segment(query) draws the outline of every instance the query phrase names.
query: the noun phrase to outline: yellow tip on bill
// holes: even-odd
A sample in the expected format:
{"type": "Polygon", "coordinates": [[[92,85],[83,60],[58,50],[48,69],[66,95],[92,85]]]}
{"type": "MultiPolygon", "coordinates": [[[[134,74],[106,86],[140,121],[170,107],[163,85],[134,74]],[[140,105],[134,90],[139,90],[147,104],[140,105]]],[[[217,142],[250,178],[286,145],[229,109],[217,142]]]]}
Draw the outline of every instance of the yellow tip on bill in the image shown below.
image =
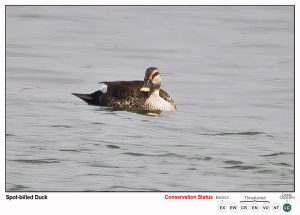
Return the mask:
{"type": "Polygon", "coordinates": [[[143,87],[139,90],[142,92],[149,92],[150,90],[150,88],[148,87],[143,87]]]}

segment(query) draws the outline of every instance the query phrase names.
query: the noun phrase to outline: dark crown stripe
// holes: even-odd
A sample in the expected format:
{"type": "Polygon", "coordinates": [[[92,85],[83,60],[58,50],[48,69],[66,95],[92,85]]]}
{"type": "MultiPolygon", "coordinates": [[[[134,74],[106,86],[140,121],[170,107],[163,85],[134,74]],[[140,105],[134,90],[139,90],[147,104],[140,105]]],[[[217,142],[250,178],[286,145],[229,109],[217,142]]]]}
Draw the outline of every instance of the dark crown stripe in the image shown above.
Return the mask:
{"type": "Polygon", "coordinates": [[[159,72],[157,71],[152,75],[152,79],[153,78],[159,74],[159,72]]]}

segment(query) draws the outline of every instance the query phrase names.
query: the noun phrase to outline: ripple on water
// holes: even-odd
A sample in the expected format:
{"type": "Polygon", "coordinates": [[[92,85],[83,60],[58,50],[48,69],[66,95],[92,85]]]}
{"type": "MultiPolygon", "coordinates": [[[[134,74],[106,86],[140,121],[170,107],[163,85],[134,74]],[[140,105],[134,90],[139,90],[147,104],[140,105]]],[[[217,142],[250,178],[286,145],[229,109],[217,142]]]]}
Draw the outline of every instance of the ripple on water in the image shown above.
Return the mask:
{"type": "Polygon", "coordinates": [[[97,125],[107,125],[105,123],[97,122],[93,122],[90,124],[97,125]]]}
{"type": "Polygon", "coordinates": [[[189,168],[186,170],[190,170],[193,171],[198,169],[195,168],[189,168]]]}
{"type": "Polygon", "coordinates": [[[114,145],[110,144],[105,146],[111,149],[117,149],[121,148],[121,147],[114,145]]]}
{"type": "Polygon", "coordinates": [[[270,157],[284,155],[289,155],[294,153],[284,152],[277,152],[279,153],[274,153],[262,155],[259,156],[266,157],[270,157]]]}
{"type": "Polygon", "coordinates": [[[246,132],[229,132],[213,133],[197,133],[200,135],[215,136],[253,136],[257,135],[264,134],[263,132],[256,132],[248,131],[246,132]]]}
{"type": "Polygon", "coordinates": [[[39,146],[30,146],[31,149],[46,150],[46,148],[39,146]]]}
{"type": "Polygon", "coordinates": [[[275,173],[275,171],[270,169],[260,169],[262,170],[257,170],[256,173],[265,174],[269,174],[267,173],[271,174],[269,173],[275,173]]]}
{"type": "Polygon", "coordinates": [[[72,149],[61,149],[58,151],[67,152],[76,152],[77,153],[82,152],[82,150],[72,149]]]}
{"type": "Polygon", "coordinates": [[[230,169],[245,170],[249,170],[258,169],[260,168],[256,166],[246,165],[236,165],[232,166],[226,167],[223,168],[230,169]]]}
{"type": "Polygon", "coordinates": [[[200,160],[209,161],[213,159],[213,158],[208,156],[204,156],[202,157],[190,157],[187,159],[192,160],[200,160]]]}
{"type": "Polygon", "coordinates": [[[223,161],[223,163],[233,165],[239,165],[243,164],[243,162],[234,160],[225,160],[227,161],[223,161]]]}
{"type": "Polygon", "coordinates": [[[133,188],[124,186],[120,186],[114,185],[116,186],[112,186],[107,190],[110,191],[132,191],[147,192],[159,192],[160,190],[152,188],[133,188]]]}
{"type": "Polygon", "coordinates": [[[119,166],[115,166],[102,162],[98,161],[100,162],[95,162],[97,161],[93,162],[90,162],[88,165],[88,166],[93,167],[109,168],[121,168],[119,166]]]}
{"type": "Polygon", "coordinates": [[[13,191],[20,191],[29,190],[29,187],[21,185],[12,185],[12,187],[8,188],[8,191],[12,192],[13,191]]]}
{"type": "Polygon", "coordinates": [[[13,160],[9,160],[12,161],[28,164],[47,164],[56,163],[60,163],[60,161],[56,159],[15,159],[13,160]]]}
{"type": "Polygon", "coordinates": [[[208,161],[213,159],[212,157],[206,156],[195,156],[191,157],[184,155],[173,153],[156,154],[148,154],[132,152],[124,152],[123,154],[129,155],[132,156],[139,156],[156,157],[162,157],[179,158],[191,160],[201,160],[208,161]]]}
{"type": "Polygon", "coordinates": [[[73,128],[71,126],[65,125],[53,125],[50,127],[61,128],[73,128]]]}
{"type": "Polygon", "coordinates": [[[126,153],[122,153],[124,154],[132,156],[154,156],[152,155],[140,153],[130,152],[124,152],[126,153]]]}
{"type": "Polygon", "coordinates": [[[133,189],[129,187],[123,186],[111,186],[109,189],[109,191],[115,191],[113,190],[118,191],[132,191],[133,189]]]}
{"type": "Polygon", "coordinates": [[[273,165],[280,166],[291,167],[293,166],[289,164],[284,162],[279,162],[281,163],[273,163],[273,165]]]}

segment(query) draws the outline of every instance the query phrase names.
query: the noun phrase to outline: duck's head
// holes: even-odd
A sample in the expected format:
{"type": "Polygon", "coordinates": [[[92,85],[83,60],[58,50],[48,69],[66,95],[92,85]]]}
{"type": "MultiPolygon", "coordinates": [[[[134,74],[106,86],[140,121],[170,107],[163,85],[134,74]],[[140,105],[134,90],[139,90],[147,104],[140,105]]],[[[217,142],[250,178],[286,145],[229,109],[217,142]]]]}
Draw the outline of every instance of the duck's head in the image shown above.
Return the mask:
{"type": "Polygon", "coordinates": [[[161,84],[161,78],[159,69],[155,67],[149,67],[146,71],[144,80],[144,84],[142,88],[139,90],[142,92],[148,92],[152,91],[157,90],[160,88],[161,84]]]}

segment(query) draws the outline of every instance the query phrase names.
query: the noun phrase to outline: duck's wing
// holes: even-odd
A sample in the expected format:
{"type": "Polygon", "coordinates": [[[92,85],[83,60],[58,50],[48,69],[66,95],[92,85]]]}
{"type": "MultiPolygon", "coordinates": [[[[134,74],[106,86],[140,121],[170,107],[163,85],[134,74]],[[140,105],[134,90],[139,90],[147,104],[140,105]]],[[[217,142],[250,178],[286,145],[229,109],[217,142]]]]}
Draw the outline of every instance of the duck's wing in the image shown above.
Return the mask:
{"type": "Polygon", "coordinates": [[[107,96],[112,97],[118,99],[125,99],[129,96],[133,96],[140,92],[139,90],[143,85],[143,81],[114,81],[112,82],[100,82],[100,84],[103,84],[107,86],[107,90],[106,92],[107,96]]]}
{"type": "Polygon", "coordinates": [[[160,88],[159,95],[159,96],[165,100],[166,101],[170,103],[175,106],[176,109],[176,104],[175,103],[172,99],[170,95],[165,91],[161,89],[160,88]]]}
{"type": "Polygon", "coordinates": [[[142,87],[143,85],[143,81],[140,81],[136,80],[134,81],[119,81],[105,82],[101,82],[98,84],[104,84],[108,86],[108,88],[112,88],[111,89],[115,88],[130,89],[128,88],[133,89],[138,89],[142,87]]]}

